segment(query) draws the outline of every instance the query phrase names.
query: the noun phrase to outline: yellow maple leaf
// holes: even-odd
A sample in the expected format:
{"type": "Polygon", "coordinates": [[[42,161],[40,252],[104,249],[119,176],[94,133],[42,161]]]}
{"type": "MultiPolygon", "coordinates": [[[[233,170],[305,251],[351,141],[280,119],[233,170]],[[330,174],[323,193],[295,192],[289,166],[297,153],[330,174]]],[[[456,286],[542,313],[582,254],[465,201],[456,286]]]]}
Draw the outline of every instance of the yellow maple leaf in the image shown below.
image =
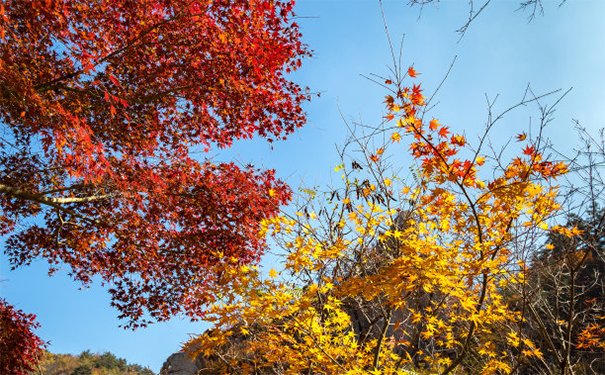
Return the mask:
{"type": "Polygon", "coordinates": [[[271,268],[269,272],[269,276],[270,278],[274,278],[277,277],[278,273],[274,268],[271,268]]]}

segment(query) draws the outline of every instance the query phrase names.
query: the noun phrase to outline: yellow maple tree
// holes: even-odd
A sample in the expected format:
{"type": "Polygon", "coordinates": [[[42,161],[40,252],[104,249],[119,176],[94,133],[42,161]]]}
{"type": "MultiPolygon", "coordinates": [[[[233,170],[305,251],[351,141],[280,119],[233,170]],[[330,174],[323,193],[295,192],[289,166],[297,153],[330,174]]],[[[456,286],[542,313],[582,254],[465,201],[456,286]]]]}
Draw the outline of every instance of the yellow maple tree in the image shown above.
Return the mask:
{"type": "MultiPolygon", "coordinates": [[[[233,263],[215,270],[220,278],[216,292],[219,301],[210,307],[207,318],[216,328],[191,340],[185,348],[194,354],[215,358],[223,373],[242,374],[282,373],[287,374],[427,374],[470,373],[510,373],[520,358],[541,358],[542,352],[513,324],[524,318],[507,306],[503,290],[511,283],[524,283],[524,266],[515,256],[516,247],[548,229],[547,221],[558,209],[556,188],[549,182],[567,171],[564,163],[547,161],[541,150],[541,138],[517,137],[522,146],[509,162],[486,155],[482,149],[486,134],[474,148],[463,137],[435,119],[425,122],[426,99],[419,84],[403,86],[403,77],[386,82],[394,87],[393,95],[386,97],[386,119],[381,128],[385,141],[377,148],[357,139],[361,158],[349,160],[342,151],[343,163],[334,169],[342,174],[342,186],[322,195],[313,190],[299,212],[266,219],[260,236],[269,236],[283,248],[283,270],[271,269],[268,275],[257,268],[233,263]],[[406,137],[410,140],[409,149],[417,165],[407,180],[387,167],[386,157],[406,137]],[[501,350],[503,342],[514,350],[501,350]],[[227,350],[237,344],[238,351],[227,350]]],[[[410,68],[407,75],[413,79],[418,73],[410,68]]]]}

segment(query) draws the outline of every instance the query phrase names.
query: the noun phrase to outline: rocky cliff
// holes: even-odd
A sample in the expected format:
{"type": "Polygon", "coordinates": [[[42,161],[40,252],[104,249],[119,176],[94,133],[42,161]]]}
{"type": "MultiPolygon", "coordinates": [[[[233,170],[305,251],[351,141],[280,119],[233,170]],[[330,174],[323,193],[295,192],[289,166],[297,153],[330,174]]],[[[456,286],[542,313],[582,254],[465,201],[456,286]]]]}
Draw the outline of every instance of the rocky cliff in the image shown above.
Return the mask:
{"type": "Polygon", "coordinates": [[[211,375],[211,373],[203,372],[205,370],[203,364],[198,360],[193,360],[189,358],[185,353],[181,352],[177,352],[168,357],[168,358],[164,363],[160,371],[160,375],[211,375]]]}

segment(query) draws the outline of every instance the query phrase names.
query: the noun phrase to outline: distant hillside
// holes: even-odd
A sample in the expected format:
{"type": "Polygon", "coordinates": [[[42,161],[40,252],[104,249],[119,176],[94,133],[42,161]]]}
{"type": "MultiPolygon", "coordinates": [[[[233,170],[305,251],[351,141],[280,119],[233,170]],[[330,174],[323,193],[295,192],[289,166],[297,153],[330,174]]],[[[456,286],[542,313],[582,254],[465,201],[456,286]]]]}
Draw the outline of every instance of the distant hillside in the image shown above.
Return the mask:
{"type": "Polygon", "coordinates": [[[45,353],[43,359],[40,361],[38,370],[29,374],[34,375],[155,375],[149,368],[145,368],[137,364],[128,364],[126,360],[118,357],[109,352],[101,354],[94,354],[87,350],[78,355],[45,353]]]}

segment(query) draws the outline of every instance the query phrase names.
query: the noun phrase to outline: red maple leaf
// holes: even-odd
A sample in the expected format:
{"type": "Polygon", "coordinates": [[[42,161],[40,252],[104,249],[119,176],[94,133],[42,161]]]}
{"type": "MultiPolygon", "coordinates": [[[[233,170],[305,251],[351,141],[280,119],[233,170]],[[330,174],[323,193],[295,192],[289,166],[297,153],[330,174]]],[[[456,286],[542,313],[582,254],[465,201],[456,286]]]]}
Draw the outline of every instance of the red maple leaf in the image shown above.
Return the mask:
{"type": "Polygon", "coordinates": [[[523,153],[526,155],[530,155],[534,154],[535,150],[534,146],[527,145],[525,149],[523,149],[523,153]]]}
{"type": "Polygon", "coordinates": [[[450,128],[446,127],[442,127],[439,131],[439,133],[438,133],[440,137],[446,138],[447,136],[450,132],[447,130],[450,128]]]}

